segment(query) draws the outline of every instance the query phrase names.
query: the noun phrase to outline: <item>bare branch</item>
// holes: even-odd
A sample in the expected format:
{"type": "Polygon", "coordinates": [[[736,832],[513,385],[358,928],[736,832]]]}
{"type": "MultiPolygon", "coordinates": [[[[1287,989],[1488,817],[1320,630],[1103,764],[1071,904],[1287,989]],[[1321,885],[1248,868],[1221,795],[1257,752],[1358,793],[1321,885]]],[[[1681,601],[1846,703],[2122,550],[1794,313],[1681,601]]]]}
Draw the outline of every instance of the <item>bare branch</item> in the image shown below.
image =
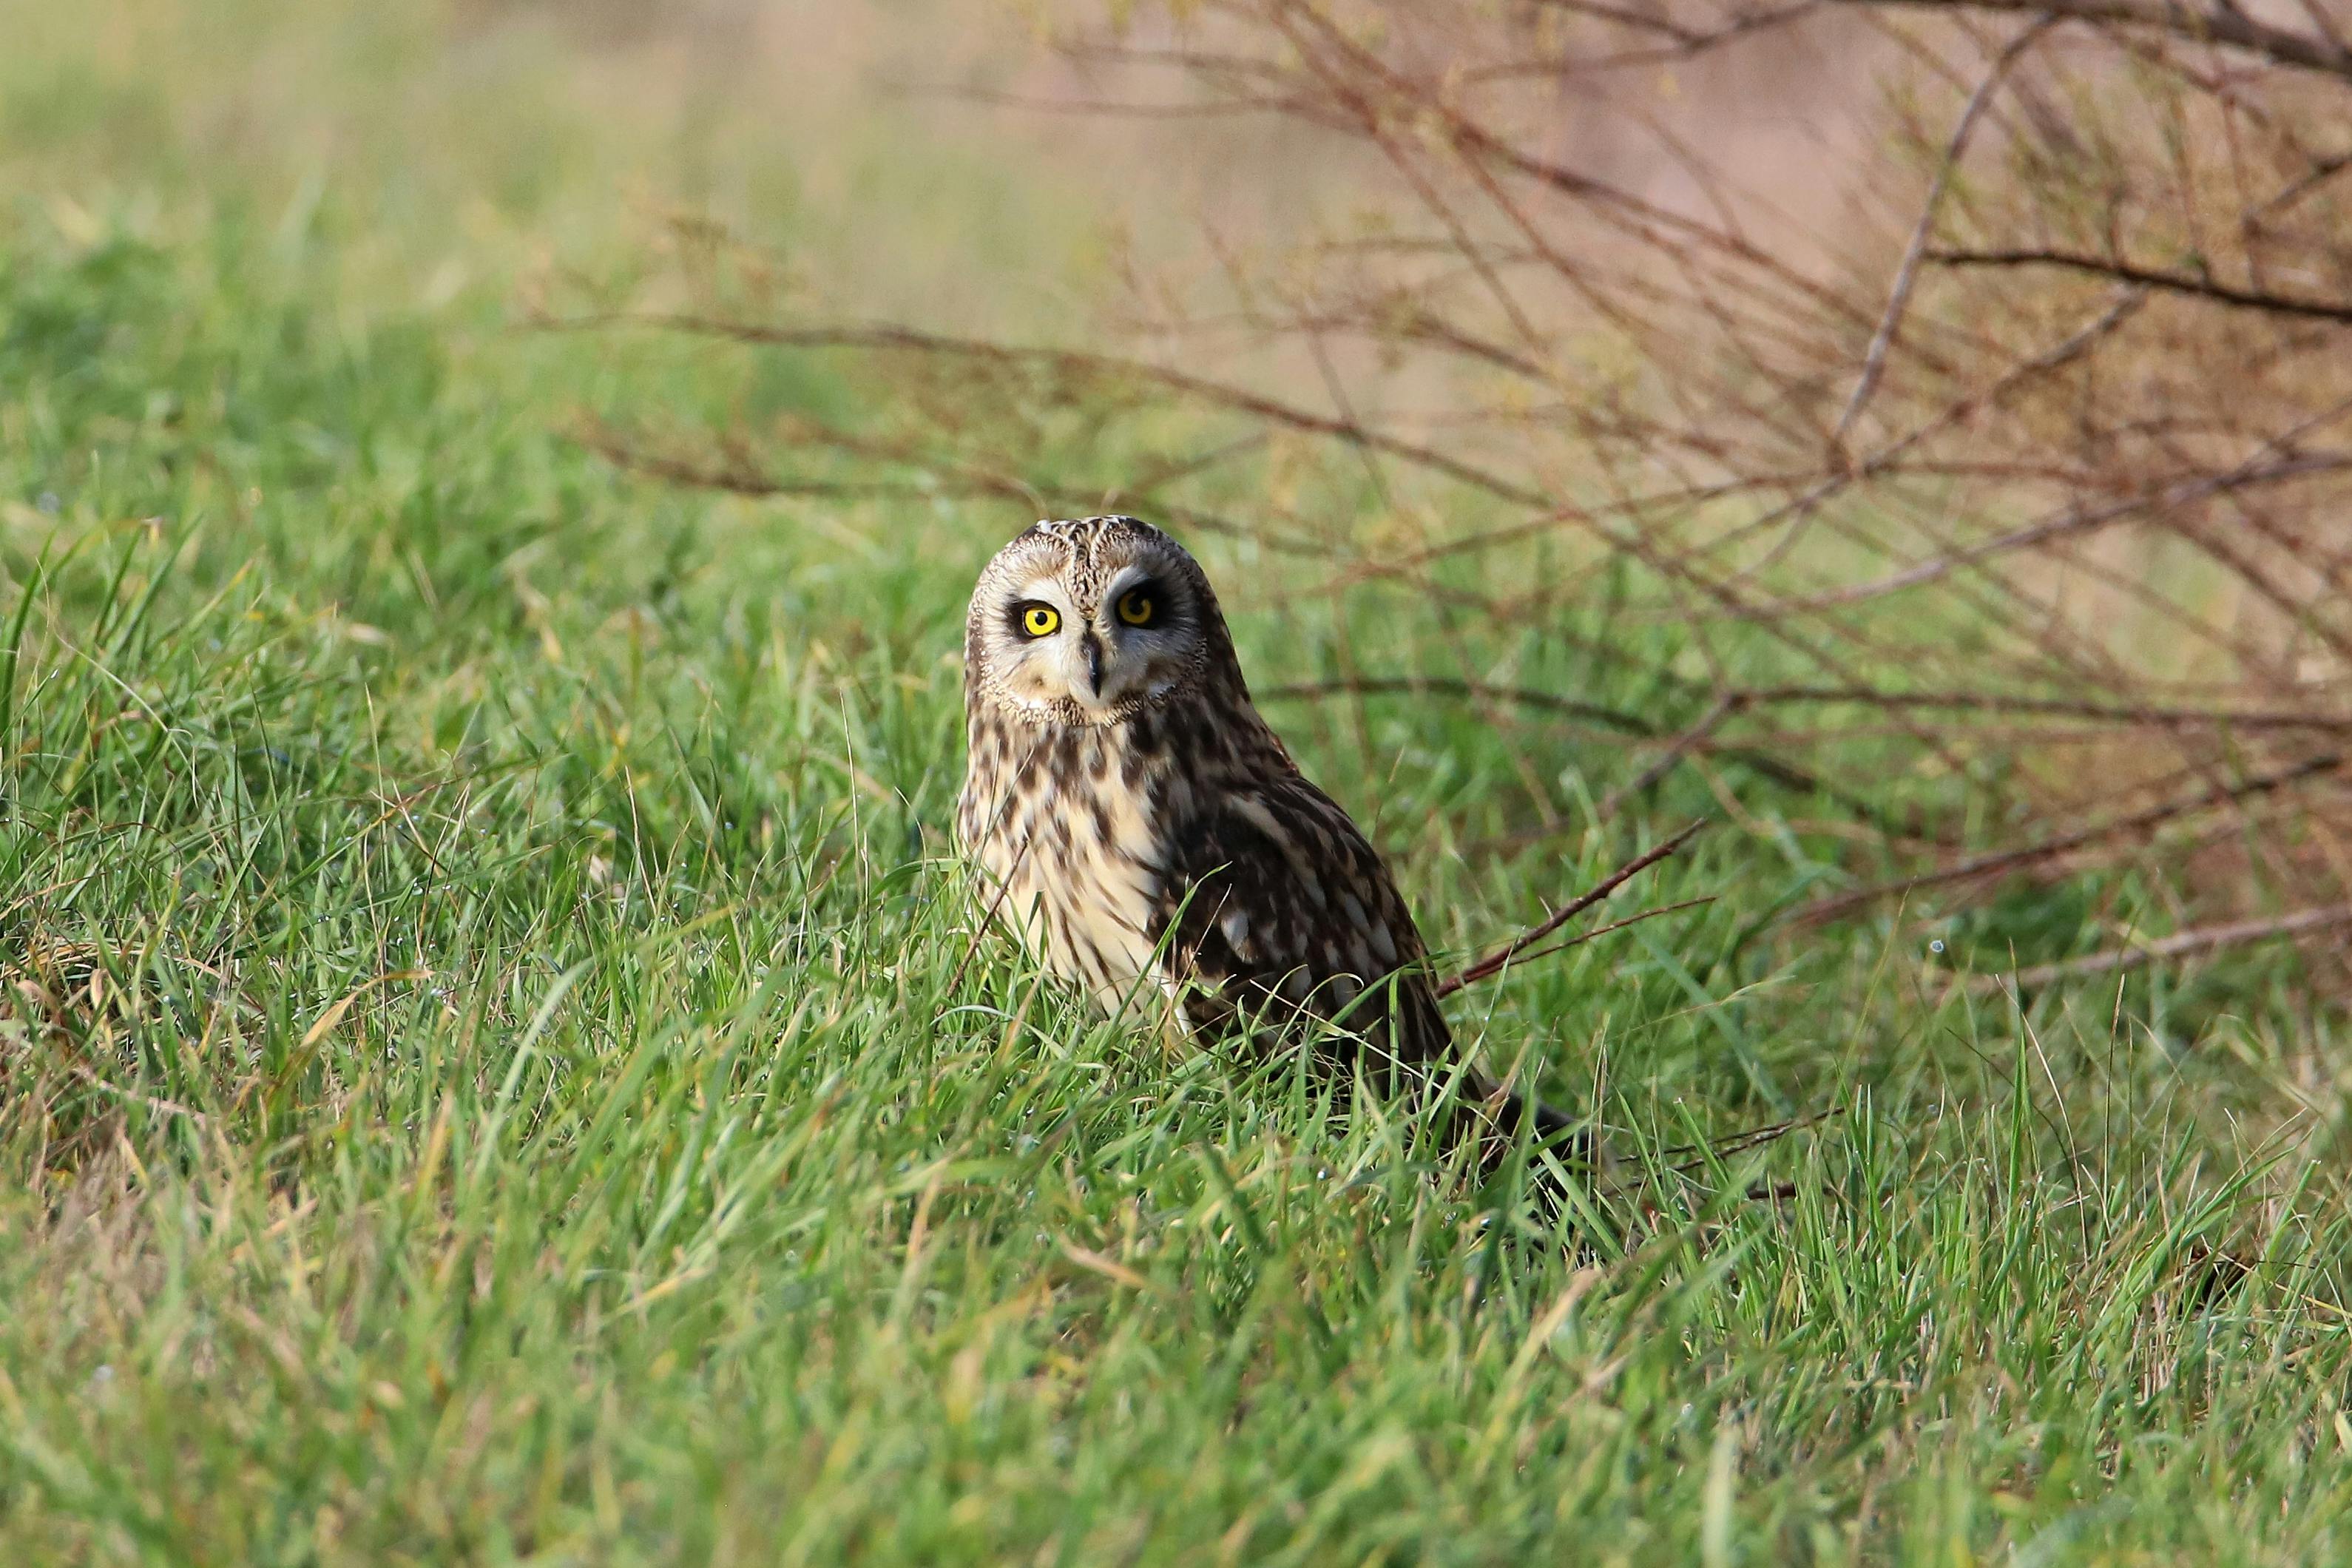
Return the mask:
{"type": "Polygon", "coordinates": [[[1930,250],[1928,258],[1941,265],[1967,268],[2049,267],[2100,276],[2168,292],[2196,297],[2232,307],[2286,316],[2352,324],[2352,301],[2238,289],[2192,275],[2156,269],[2116,259],[2050,249],[2012,249],[2009,250],[1930,250]]]}
{"type": "Polygon", "coordinates": [[[2139,835],[2193,812],[2278,791],[2301,781],[2338,770],[2345,761],[2342,753],[2329,752],[2232,785],[2212,787],[2192,797],[2168,803],[2113,821],[2092,824],[2030,846],[1973,856],[1924,874],[1895,879],[1817,901],[1793,911],[1788,918],[1794,923],[1811,925],[1894,896],[1933,886],[1981,879],[2046,862],[2098,843],[2139,835]]]}
{"type": "MultiPolygon", "coordinates": [[[[1879,579],[1798,599],[1742,607],[1741,613],[1755,618],[1779,617],[1796,611],[1815,611],[1852,605],[1931,583],[1958,570],[2017,550],[2093,531],[2135,516],[2158,515],[2221,494],[2352,468],[2352,454],[2325,454],[2245,464],[2230,471],[2189,479],[2149,494],[2136,495],[2098,506],[2074,505],[2042,520],[1879,579]]],[[[2329,417],[2341,417],[2347,408],[2331,411],[2329,417]]]]}
{"type": "Polygon", "coordinates": [[[1635,778],[1608,794],[1597,808],[1597,816],[1604,821],[1612,816],[1624,800],[1643,794],[1675,769],[1685,758],[1743,706],[1736,693],[1720,697],[1699,719],[1675,738],[1635,778]]]}
{"type": "Polygon", "coordinates": [[[1523,953],[1579,914],[1606,900],[1616,889],[1642,871],[1675,853],[1706,825],[1703,821],[1693,822],[1669,838],[1619,868],[1589,890],[1486,957],[1473,963],[1454,976],[1438,983],[1434,992],[1440,999],[1498,973],[1523,953]]]}
{"type": "Polygon", "coordinates": [[[1170,393],[1311,435],[1330,437],[1377,451],[1510,501],[1531,506],[1548,505],[1549,498],[1497,474],[1348,419],[1320,415],[1260,394],[1132,358],[1060,348],[1003,344],[884,323],[783,327],[683,313],[641,312],[542,320],[533,324],[548,330],[587,330],[630,326],[672,331],[753,345],[807,350],[841,349],[908,353],[1050,369],[1063,374],[1145,384],[1170,393]]]}
{"type": "Polygon", "coordinates": [[[2286,936],[2303,936],[2352,923],[2352,903],[2302,910],[2284,916],[2241,921],[2187,930],[2154,942],[2132,944],[2095,954],[2030,967],[2010,975],[1979,975],[1979,984],[2030,989],[2062,981],[2138,967],[2154,962],[2286,936]]]}
{"type": "Polygon", "coordinates": [[[2305,172],[2247,213],[2247,222],[2250,226],[2258,228],[2277,214],[2321,187],[2336,175],[2352,167],[2352,151],[2315,161],[2305,172]]]}
{"type": "MultiPolygon", "coordinates": [[[[1575,936],[1516,956],[1514,963],[1524,963],[1568,951],[1599,938],[1661,916],[1708,906],[1717,901],[1715,895],[1708,895],[1643,910],[1629,917],[1579,933],[1575,936]]],[[[1444,983],[1452,989],[1440,989],[1437,994],[1442,997],[1473,982],[1465,976],[1444,983]]]]}
{"type": "Polygon", "coordinates": [[[2145,29],[2186,42],[2221,45],[2263,58],[2275,64],[2352,80],[2352,61],[2334,40],[2300,33],[2259,20],[2233,5],[2197,6],[2177,0],[1840,0],[1843,4],[1873,6],[1901,6],[1946,12],[1967,10],[2009,12],[2145,29]]]}
{"type": "Polygon", "coordinates": [[[1319,698],[1334,695],[1438,695],[1475,700],[1497,700],[1581,719],[1629,734],[1646,736],[1657,733],[1656,724],[1642,716],[1603,705],[1526,688],[1507,687],[1484,682],[1438,678],[1354,679],[1277,685],[1255,689],[1254,695],[1260,702],[1319,698]]]}
{"type": "Polygon", "coordinates": [[[2032,714],[2171,728],[2206,728],[2243,731],[2352,732],[2352,714],[2205,709],[2096,702],[2085,700],[2040,698],[1999,692],[1889,691],[1870,688],[1787,688],[1755,689],[1739,694],[1748,705],[1847,703],[1880,707],[1975,710],[1997,714],[2032,714]]]}
{"type": "Polygon", "coordinates": [[[2046,16],[2033,23],[2000,51],[1965,106],[1934,175],[1894,279],[1885,310],[1867,348],[1858,380],[1832,430],[1830,443],[1834,452],[1842,453],[1848,435],[1877,385],[1911,293],[1951,178],[1965,153],[1978,122],[2014,63],[2056,23],[2046,16]]]}

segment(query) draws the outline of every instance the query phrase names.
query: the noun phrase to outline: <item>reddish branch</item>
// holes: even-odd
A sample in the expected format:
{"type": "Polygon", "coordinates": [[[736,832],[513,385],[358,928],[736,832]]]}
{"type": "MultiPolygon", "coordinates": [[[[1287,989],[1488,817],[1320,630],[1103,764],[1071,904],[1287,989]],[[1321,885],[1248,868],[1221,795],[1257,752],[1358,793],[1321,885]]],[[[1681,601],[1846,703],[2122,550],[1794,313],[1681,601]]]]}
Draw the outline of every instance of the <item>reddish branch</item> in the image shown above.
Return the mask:
{"type": "Polygon", "coordinates": [[[2083,699],[2043,698],[1991,691],[1890,691],[1865,688],[1787,687],[1751,689],[1741,694],[1750,705],[1804,704],[1845,704],[1982,711],[1996,714],[2030,714],[2168,728],[2205,728],[2244,731],[2294,731],[2326,732],[2352,732],[2352,712],[2262,710],[2100,702],[2083,699]]]}
{"type": "Polygon", "coordinates": [[[1131,358],[1062,348],[1005,344],[884,323],[786,327],[685,313],[638,312],[547,320],[537,324],[554,330],[578,330],[629,326],[650,327],[763,346],[797,349],[898,352],[974,360],[1008,367],[1043,368],[1067,376],[1145,384],[1194,401],[1298,431],[1367,447],[1518,504],[1549,505],[1546,495],[1445,454],[1400,438],[1357,421],[1329,416],[1249,390],[1131,358]]]}
{"type": "Polygon", "coordinates": [[[1969,10],[2017,13],[2147,30],[2191,43],[2221,45],[2263,58],[2276,64],[2352,80],[2352,56],[2338,40],[2297,32],[2261,21],[2230,0],[2205,6],[2183,4],[2177,0],[1841,0],[1843,4],[1871,7],[1899,6],[1950,12],[1969,10]]]}
{"type": "Polygon", "coordinates": [[[1951,177],[1958,167],[1981,117],[2013,65],[2047,32],[2053,22],[2046,17],[2035,22],[2000,51],[1967,102],[1937,168],[1889,291],[1888,302],[1866,350],[1861,372],[1829,439],[1833,450],[1842,451],[1849,432],[1863,411],[1884,374],[1887,356],[1909,302],[1922,258],[1931,253],[1929,244],[1951,177]]]}
{"type": "Polygon", "coordinates": [[[1486,957],[1475,962],[1451,978],[1439,982],[1434,990],[1440,999],[1498,973],[1579,914],[1606,900],[1620,887],[1646,868],[1673,855],[1704,826],[1704,822],[1694,822],[1651,849],[1617,868],[1597,885],[1486,957]]]}
{"type": "Polygon", "coordinates": [[[2246,920],[2187,930],[2153,942],[2136,943],[2084,957],[2029,967],[2008,976],[1985,976],[1989,984],[2005,981],[2018,990],[2040,987],[2055,982],[2137,967],[2154,962],[2282,937],[2302,936],[2352,924],[2352,903],[2297,910],[2284,916],[2246,920]]]}
{"type": "Polygon", "coordinates": [[[1971,856],[1934,870],[1887,881],[1821,900],[1795,911],[1790,918],[1794,923],[1811,924],[1832,919],[1895,896],[1937,885],[1987,879],[2050,861],[2093,846],[2120,838],[2136,838],[2180,817],[2219,805],[2241,803],[2342,768],[2344,756],[2331,752],[2237,784],[2213,786],[2189,798],[2167,803],[2107,822],[2090,824],[2030,846],[1971,856]]]}
{"type": "Polygon", "coordinates": [[[1942,265],[1958,268],[2044,267],[2091,274],[2168,292],[2199,298],[2233,308],[2280,315],[2352,324],[2352,300],[2233,288],[2202,277],[2149,268],[2120,259],[2053,249],[2032,248],[1989,250],[1930,249],[1927,258],[1942,265]]]}
{"type": "MultiPolygon", "coordinates": [[[[1880,578],[1796,599],[1742,605],[1736,612],[1750,619],[1778,619],[1798,611],[1816,611],[1855,605],[1932,583],[1963,568],[1980,564],[1998,556],[2090,532],[2132,518],[2160,516],[2213,497],[2352,468],[2352,456],[2329,453],[2248,462],[2226,472],[2198,476],[2154,491],[2097,505],[2074,505],[2036,521],[1880,578]]],[[[2338,418],[2352,408],[2326,410],[2324,418],[2338,418]]]]}

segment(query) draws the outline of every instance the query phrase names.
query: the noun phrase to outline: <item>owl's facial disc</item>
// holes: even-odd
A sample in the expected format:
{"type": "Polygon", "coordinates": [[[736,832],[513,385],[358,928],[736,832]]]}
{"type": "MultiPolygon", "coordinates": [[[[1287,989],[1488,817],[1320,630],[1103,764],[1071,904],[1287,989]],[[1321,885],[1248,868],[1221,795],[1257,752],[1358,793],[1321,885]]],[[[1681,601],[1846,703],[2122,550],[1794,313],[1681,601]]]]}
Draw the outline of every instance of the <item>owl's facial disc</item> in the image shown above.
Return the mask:
{"type": "Polygon", "coordinates": [[[998,690],[1021,707],[1091,723],[1114,722],[1144,702],[1165,695],[1190,669],[1198,632],[1197,613],[1187,587],[1138,564],[1113,573],[1089,604],[1076,602],[1066,579],[1058,574],[1041,574],[1015,585],[1000,606],[992,655],[998,690]]]}
{"type": "Polygon", "coordinates": [[[1217,687],[1243,690],[1213,592],[1197,563],[1174,540],[1131,517],[1099,517],[1076,521],[1042,521],[1008,543],[988,565],[975,589],[967,622],[968,688],[975,713],[987,707],[1041,722],[1082,725],[1118,724],[1182,692],[1217,687]]]}

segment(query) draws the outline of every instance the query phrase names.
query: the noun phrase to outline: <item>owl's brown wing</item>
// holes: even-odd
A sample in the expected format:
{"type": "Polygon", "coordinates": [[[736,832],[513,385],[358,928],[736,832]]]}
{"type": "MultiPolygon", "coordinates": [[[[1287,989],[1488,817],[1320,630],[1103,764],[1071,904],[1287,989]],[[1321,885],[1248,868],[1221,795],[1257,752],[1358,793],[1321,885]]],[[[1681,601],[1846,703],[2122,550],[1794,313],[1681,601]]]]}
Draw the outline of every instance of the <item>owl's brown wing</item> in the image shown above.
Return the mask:
{"type": "Polygon", "coordinates": [[[1452,1037],[1435,1000],[1418,930],[1379,855],[1342,809],[1305,779],[1287,773],[1215,796],[1173,824],[1161,847],[1160,898],[1151,935],[1184,987],[1189,1021],[1213,1033],[1279,1025],[1300,1016],[1336,1023],[1340,1051],[1360,1044],[1367,1068],[1386,1079],[1400,1066],[1434,1062],[1446,1056],[1452,1037]]]}
{"type": "MultiPolygon", "coordinates": [[[[1189,1023],[1208,1034],[1281,1027],[1302,1017],[1331,1022],[1342,1067],[1360,1057],[1369,1077],[1391,1092],[1413,1085],[1429,1089],[1446,1068],[1452,1044],[1417,928],[1378,853],[1338,805],[1294,773],[1224,795],[1179,821],[1163,844],[1160,898],[1150,933],[1179,981],[1189,1023]]],[[[1500,1089],[1484,1073],[1465,1075],[1454,1135],[1477,1137],[1490,1163],[1508,1150],[1508,1130],[1525,1116],[1538,1136],[1567,1156],[1591,1151],[1590,1129],[1528,1093],[1500,1089]]]]}

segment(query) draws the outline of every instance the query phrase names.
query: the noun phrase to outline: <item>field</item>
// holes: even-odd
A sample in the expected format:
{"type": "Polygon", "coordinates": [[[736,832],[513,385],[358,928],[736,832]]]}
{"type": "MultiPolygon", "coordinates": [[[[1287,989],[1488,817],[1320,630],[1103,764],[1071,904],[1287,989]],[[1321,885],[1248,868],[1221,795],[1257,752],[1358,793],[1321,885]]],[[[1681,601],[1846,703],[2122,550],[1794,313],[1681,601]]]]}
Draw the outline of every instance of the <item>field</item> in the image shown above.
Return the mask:
{"type": "MultiPolygon", "coordinates": [[[[946,837],[962,766],[958,632],[978,565],[1030,517],[990,499],[756,500],[628,477],[572,437],[584,414],[864,408],[894,394],[847,361],[720,351],[650,333],[532,331],[522,307],[556,276],[626,274],[681,203],[758,215],[761,238],[878,310],[920,303],[1018,331],[1088,287],[1097,170],[1036,139],[962,145],[923,113],[743,85],[757,70],[622,25],[505,8],[3,4],[0,67],[0,1560],[45,1563],[2303,1563],[2352,1554],[2345,1023],[2276,945],[2013,993],[1990,980],[2009,950],[2085,952],[2092,893],[2042,889],[1952,921],[1935,951],[1885,921],[1774,928],[1773,915],[1844,880],[1834,803],[1740,774],[1737,813],[1689,773],[1605,816],[1593,806],[1628,771],[1607,736],[1400,691],[1268,704],[1307,765],[1392,855],[1434,946],[1475,955],[1696,816],[1712,825],[1605,911],[1711,899],[1515,970],[1450,1004],[1458,1033],[1608,1127],[1616,1167],[1549,1219],[1523,1165],[1482,1188],[1414,1123],[1370,1101],[1339,1112],[1297,1060],[1170,1054],[1152,1033],[1094,1017],[976,929],[946,837]]],[[[1474,652],[1592,703],[1639,710],[1647,694],[1531,637],[1393,594],[1294,597],[1293,565],[1202,537],[1258,685],[1327,676],[1355,648],[1402,679],[1474,652]]],[[[900,49],[919,6],[861,44],[900,49]]]]}

